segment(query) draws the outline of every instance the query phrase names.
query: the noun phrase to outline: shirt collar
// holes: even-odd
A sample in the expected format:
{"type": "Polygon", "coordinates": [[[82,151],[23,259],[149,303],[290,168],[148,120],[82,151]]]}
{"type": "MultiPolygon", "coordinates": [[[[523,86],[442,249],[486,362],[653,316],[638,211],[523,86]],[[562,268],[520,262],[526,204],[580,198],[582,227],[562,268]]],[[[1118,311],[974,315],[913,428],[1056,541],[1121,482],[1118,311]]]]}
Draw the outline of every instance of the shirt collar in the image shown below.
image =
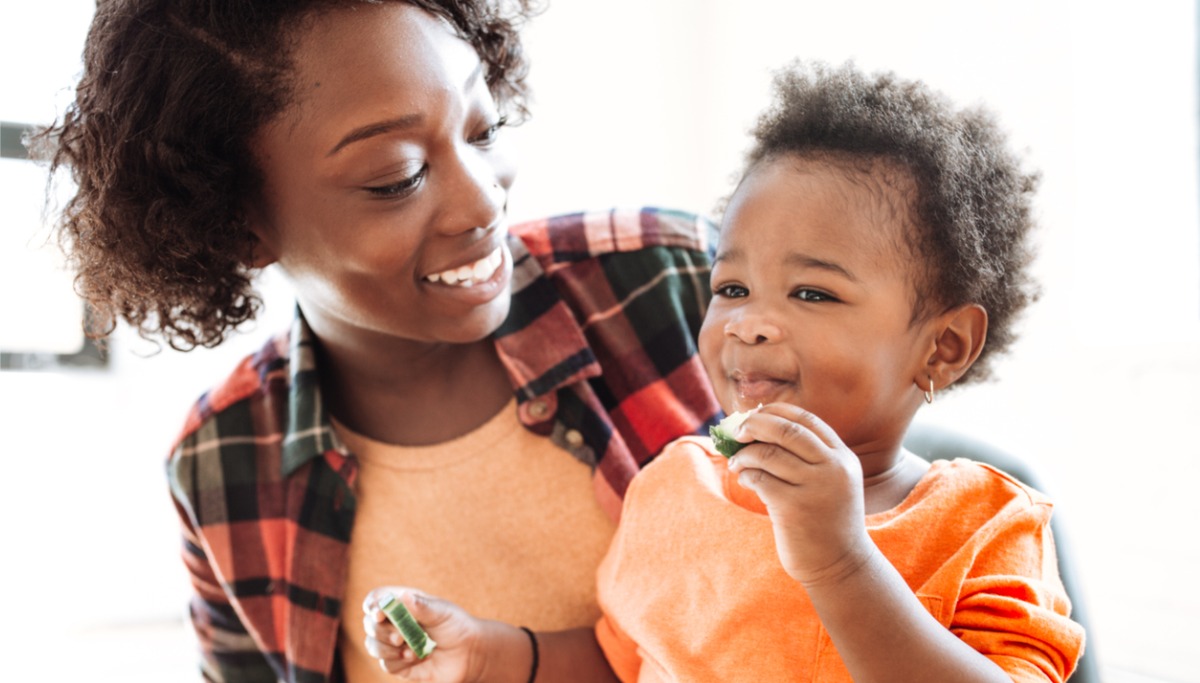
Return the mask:
{"type": "Polygon", "coordinates": [[[497,349],[508,370],[518,401],[522,403],[554,392],[560,388],[601,374],[601,367],[576,316],[562,298],[540,263],[518,237],[510,236],[509,245],[513,260],[512,299],[508,316],[494,335],[497,349]]]}
{"type": "Polygon", "coordinates": [[[284,476],[290,475],[309,460],[332,449],[341,447],[333,429],[321,394],[315,356],[315,337],[297,306],[289,341],[289,389],[287,422],[282,445],[282,469],[284,476]]]}

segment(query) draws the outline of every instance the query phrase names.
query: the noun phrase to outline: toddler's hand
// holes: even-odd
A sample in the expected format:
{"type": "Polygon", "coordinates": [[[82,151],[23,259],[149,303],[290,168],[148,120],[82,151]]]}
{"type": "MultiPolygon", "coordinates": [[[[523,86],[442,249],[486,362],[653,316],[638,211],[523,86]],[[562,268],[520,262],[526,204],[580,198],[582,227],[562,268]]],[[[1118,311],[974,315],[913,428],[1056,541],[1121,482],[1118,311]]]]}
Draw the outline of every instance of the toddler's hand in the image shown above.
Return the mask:
{"type": "Polygon", "coordinates": [[[741,449],[729,462],[741,485],[754,491],[765,504],[773,525],[777,551],[784,568],[791,577],[806,585],[839,578],[858,568],[875,549],[865,529],[862,471],[860,460],[830,427],[813,414],[790,404],[772,403],[758,410],[745,421],[737,435],[739,441],[758,441],[741,449]]]}
{"type": "Polygon", "coordinates": [[[409,681],[425,681],[439,683],[464,683],[473,679],[472,671],[477,670],[478,663],[472,660],[481,633],[480,622],[458,606],[415,590],[401,587],[381,587],[370,591],[363,603],[366,651],[378,659],[383,670],[409,681]],[[402,602],[437,645],[431,654],[419,661],[398,630],[381,610],[380,605],[389,593],[402,602]]]}

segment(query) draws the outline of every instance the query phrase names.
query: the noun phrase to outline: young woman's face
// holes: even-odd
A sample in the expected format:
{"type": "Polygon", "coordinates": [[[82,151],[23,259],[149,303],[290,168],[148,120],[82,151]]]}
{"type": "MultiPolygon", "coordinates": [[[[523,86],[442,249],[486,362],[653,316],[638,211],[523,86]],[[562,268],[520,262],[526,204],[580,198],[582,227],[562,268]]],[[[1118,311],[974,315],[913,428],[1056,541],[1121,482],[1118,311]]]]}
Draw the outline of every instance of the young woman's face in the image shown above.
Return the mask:
{"type": "Polygon", "coordinates": [[[889,184],[880,170],[852,175],[825,163],[786,157],[761,163],[742,181],[727,209],[711,281],[714,297],[700,333],[699,350],[720,402],[728,413],[779,400],[803,407],[829,423],[852,449],[869,449],[874,442],[901,436],[923,396],[913,380],[921,375],[929,338],[921,323],[911,324],[914,300],[912,268],[904,242],[907,178],[897,177],[889,184]]]}
{"type": "Polygon", "coordinates": [[[293,283],[304,314],[319,336],[358,335],[358,339],[408,339],[423,342],[471,342],[488,336],[508,313],[511,258],[505,245],[507,195],[514,174],[498,150],[502,118],[485,82],[484,68],[473,47],[456,37],[448,24],[406,3],[385,3],[324,12],[300,30],[294,53],[294,104],[256,136],[254,149],[265,178],[263,202],[249,212],[251,225],[261,242],[256,261],[276,260],[293,283]]]}

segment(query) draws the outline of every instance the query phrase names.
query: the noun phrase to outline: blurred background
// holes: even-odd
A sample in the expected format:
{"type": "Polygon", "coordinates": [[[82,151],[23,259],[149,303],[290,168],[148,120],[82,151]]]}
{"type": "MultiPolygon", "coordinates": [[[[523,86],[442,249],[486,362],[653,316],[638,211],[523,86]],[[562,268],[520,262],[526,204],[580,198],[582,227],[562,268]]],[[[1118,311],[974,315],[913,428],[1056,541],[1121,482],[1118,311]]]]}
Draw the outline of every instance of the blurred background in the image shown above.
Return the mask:
{"type": "MultiPolygon", "coordinates": [[[[940,0],[805,2],[754,0],[553,0],[526,31],[535,95],[532,121],[508,132],[521,171],[509,202],[513,220],[582,209],[649,204],[709,212],[731,191],[756,113],[769,102],[771,72],[797,56],[890,71],[925,80],[960,103],[991,106],[1043,181],[1037,204],[1043,298],[1023,321],[1021,341],[999,365],[997,381],[942,396],[918,418],[974,434],[1035,463],[1071,537],[1105,683],[1199,683],[1196,568],[1200,563],[1200,443],[1193,431],[1200,409],[1200,200],[1198,196],[1197,15],[1195,2],[1093,3],[1076,0],[940,0]]],[[[93,4],[92,0],[15,1],[5,3],[5,37],[0,43],[0,119],[4,124],[0,195],[0,453],[9,471],[0,511],[6,595],[5,679],[162,681],[196,678],[191,630],[183,622],[188,589],[162,463],[192,400],[290,318],[292,302],[279,276],[268,270],[260,283],[268,306],[260,320],[214,351],[161,352],[122,328],[103,357],[78,334],[82,309],[44,227],[44,169],[20,158],[19,129],[55,120],[69,101],[93,4]]]]}

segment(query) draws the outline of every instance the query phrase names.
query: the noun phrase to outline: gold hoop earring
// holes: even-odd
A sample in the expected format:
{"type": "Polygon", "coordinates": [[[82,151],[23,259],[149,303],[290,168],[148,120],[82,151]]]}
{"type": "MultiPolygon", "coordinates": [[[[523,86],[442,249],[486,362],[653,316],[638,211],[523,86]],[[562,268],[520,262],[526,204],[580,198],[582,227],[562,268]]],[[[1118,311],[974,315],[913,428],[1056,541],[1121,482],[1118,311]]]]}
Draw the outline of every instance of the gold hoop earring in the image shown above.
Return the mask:
{"type": "Polygon", "coordinates": [[[934,383],[932,378],[930,376],[929,381],[929,390],[924,392],[924,399],[927,404],[931,404],[934,402],[935,394],[934,383]]]}

